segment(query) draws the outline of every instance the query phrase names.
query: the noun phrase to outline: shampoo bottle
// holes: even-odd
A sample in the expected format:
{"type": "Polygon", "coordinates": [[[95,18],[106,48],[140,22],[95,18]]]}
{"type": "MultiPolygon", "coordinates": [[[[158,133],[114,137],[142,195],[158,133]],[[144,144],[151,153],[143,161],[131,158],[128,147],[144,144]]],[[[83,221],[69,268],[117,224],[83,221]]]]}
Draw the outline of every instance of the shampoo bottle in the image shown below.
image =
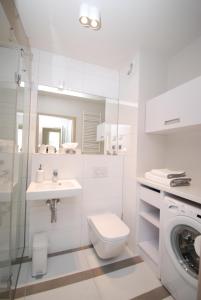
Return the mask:
{"type": "Polygon", "coordinates": [[[39,168],[36,172],[36,182],[43,182],[44,178],[44,170],[42,169],[42,165],[40,164],[39,168]]]}

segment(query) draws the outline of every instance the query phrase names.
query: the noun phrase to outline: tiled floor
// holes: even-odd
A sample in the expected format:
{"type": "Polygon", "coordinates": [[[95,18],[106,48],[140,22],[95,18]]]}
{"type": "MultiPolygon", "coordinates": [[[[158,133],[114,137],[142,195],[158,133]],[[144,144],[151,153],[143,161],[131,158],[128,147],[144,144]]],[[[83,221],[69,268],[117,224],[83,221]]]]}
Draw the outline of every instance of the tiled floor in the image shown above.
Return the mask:
{"type": "MultiPolygon", "coordinates": [[[[161,283],[155,276],[145,262],[141,262],[122,269],[71,284],[24,297],[17,299],[24,300],[61,300],[63,299],[76,300],[80,299],[85,300],[129,300],[153,290],[161,287],[161,283]]],[[[95,268],[100,267],[106,264],[110,264],[118,260],[123,260],[131,257],[134,255],[127,249],[122,256],[116,259],[105,261],[100,260],[96,255],[93,249],[84,250],[50,258],[48,264],[48,274],[41,279],[36,280],[31,277],[31,263],[24,263],[22,269],[19,280],[19,286],[29,285],[34,283],[35,284],[66,275],[95,268]]],[[[172,300],[171,296],[164,299],[167,300],[172,300]]]]}
{"type": "Polygon", "coordinates": [[[57,256],[51,257],[48,260],[48,270],[47,274],[40,279],[36,279],[31,276],[31,262],[23,263],[22,266],[18,282],[18,287],[41,282],[71,274],[87,270],[93,268],[112,263],[113,262],[122,260],[128,258],[133,257],[133,253],[127,248],[122,255],[114,259],[106,260],[102,260],[98,258],[93,248],[83,250],[74,252],[57,256]]]}

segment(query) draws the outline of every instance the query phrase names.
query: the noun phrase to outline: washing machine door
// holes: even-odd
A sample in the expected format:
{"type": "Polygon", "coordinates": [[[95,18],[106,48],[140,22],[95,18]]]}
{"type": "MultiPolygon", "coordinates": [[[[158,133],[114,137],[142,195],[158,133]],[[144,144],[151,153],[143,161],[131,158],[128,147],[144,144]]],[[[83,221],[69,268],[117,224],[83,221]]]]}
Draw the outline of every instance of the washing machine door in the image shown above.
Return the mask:
{"type": "Polygon", "coordinates": [[[195,220],[189,217],[185,216],[176,216],[168,226],[166,231],[166,249],[171,258],[171,259],[175,266],[178,271],[184,279],[194,287],[198,286],[197,285],[197,281],[199,272],[199,257],[196,252],[194,244],[195,240],[201,233],[201,224],[195,220]]]}

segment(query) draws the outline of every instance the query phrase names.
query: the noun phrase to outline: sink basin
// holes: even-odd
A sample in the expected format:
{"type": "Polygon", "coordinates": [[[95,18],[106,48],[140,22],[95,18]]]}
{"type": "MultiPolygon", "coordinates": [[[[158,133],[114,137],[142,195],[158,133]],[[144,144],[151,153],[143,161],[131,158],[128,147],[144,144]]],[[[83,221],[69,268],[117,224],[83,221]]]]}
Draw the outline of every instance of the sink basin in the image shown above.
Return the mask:
{"type": "Polygon", "coordinates": [[[74,179],[71,179],[67,180],[58,180],[58,182],[46,181],[44,181],[40,183],[35,182],[31,182],[27,190],[26,195],[26,199],[29,200],[39,200],[56,199],[60,199],[75,196],[79,194],[82,188],[78,181],[74,179]]]}

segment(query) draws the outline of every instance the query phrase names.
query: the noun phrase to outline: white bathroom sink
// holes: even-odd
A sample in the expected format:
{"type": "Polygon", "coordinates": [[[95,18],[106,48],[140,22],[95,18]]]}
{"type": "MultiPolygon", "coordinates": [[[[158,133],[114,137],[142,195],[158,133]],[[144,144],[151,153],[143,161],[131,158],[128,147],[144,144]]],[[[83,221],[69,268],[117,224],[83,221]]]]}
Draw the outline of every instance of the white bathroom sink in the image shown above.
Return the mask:
{"type": "Polygon", "coordinates": [[[46,181],[44,181],[40,183],[35,182],[31,182],[27,190],[26,195],[26,199],[29,200],[38,200],[57,199],[66,198],[75,196],[79,194],[82,188],[78,181],[74,179],[70,179],[66,180],[58,180],[58,182],[46,181]]]}

